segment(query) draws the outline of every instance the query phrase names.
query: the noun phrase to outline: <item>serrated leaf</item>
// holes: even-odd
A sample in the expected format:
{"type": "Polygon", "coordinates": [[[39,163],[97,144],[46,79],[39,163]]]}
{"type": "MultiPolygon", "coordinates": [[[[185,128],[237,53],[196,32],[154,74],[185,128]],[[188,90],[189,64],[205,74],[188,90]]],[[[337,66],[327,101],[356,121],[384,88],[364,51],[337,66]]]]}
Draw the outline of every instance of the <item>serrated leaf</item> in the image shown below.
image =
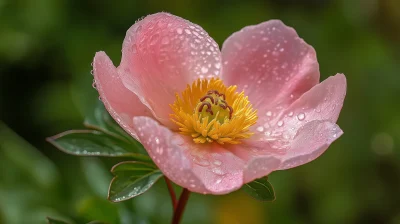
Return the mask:
{"type": "Polygon", "coordinates": [[[114,166],[111,171],[115,176],[111,182],[108,197],[110,201],[117,202],[123,201],[137,196],[147,191],[163,174],[154,165],[146,163],[133,161],[129,161],[120,163],[114,166]]]}
{"type": "Polygon", "coordinates": [[[244,185],[243,185],[242,189],[248,194],[252,197],[258,200],[267,201],[271,201],[275,200],[275,195],[273,187],[265,177],[263,178],[257,179],[251,182],[244,185]]]}
{"type": "Polygon", "coordinates": [[[138,151],[136,147],[128,142],[122,140],[106,134],[99,131],[89,130],[73,130],[71,131],[67,131],[47,139],[48,141],[62,151],[73,155],[84,156],[94,156],[117,157],[132,157],[138,160],[145,161],[151,161],[150,157],[142,152],[138,151]]]}
{"type": "Polygon", "coordinates": [[[49,217],[47,217],[47,223],[50,224],[70,224],[61,220],[54,219],[49,217]]]}

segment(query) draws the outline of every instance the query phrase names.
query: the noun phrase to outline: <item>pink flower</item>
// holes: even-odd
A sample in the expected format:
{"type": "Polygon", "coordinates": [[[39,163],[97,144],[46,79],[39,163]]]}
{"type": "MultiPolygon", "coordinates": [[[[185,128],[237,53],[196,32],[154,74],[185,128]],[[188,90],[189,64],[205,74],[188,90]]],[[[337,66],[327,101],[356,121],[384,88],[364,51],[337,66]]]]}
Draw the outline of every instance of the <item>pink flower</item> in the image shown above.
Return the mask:
{"type": "Polygon", "coordinates": [[[157,13],[146,17],[136,23],[128,30],[123,43],[121,64],[116,68],[104,52],[96,53],[93,64],[95,81],[102,100],[113,118],[133,137],[142,143],[156,164],[166,176],[179,185],[195,192],[217,194],[225,194],[240,188],[243,184],[267,175],[276,170],[288,169],[310,162],[322,154],[332,142],[342,135],[342,130],[335,124],[342,107],[346,91],[346,77],[342,74],[337,74],[319,83],[319,67],[314,49],[300,38],[293,28],[288,27],[278,20],[272,20],[253,26],[248,26],[230,36],[224,43],[221,52],[215,41],[199,26],[181,18],[167,13],[157,13]]]}

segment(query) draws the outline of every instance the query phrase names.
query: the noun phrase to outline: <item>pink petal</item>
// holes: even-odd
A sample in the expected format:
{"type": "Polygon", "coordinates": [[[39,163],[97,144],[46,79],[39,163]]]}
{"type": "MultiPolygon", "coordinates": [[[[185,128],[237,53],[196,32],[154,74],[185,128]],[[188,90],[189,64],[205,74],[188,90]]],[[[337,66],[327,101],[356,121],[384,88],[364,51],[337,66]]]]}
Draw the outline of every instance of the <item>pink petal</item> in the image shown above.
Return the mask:
{"type": "Polygon", "coordinates": [[[259,124],[269,128],[264,128],[263,138],[270,139],[274,136],[280,136],[284,139],[288,139],[292,138],[300,127],[313,120],[328,120],[333,123],[336,123],[340,112],[342,108],[347,86],[346,81],[346,77],[342,74],[337,74],[337,75],[330,77],[314,87],[303,95],[279,115],[275,121],[264,123],[266,124],[259,124]]]}
{"type": "Polygon", "coordinates": [[[214,40],[199,26],[181,18],[167,13],[158,13],[145,17],[144,19],[137,22],[128,30],[123,44],[121,65],[117,68],[125,86],[140,97],[140,100],[152,110],[156,118],[165,125],[172,126],[168,115],[172,112],[169,105],[173,103],[175,99],[175,94],[180,92],[185,89],[186,85],[191,83],[198,78],[211,78],[219,75],[220,71],[220,52],[218,46],[214,40]]]}
{"type": "Polygon", "coordinates": [[[135,138],[137,139],[136,132],[132,128],[132,118],[136,116],[152,116],[148,108],[142,104],[136,95],[127,89],[125,87],[122,83],[112,62],[105,52],[97,52],[93,62],[93,73],[97,89],[106,108],[111,115],[119,124],[122,127],[135,138]]]}
{"type": "Polygon", "coordinates": [[[200,193],[224,194],[235,190],[241,187],[243,183],[243,170],[244,166],[243,161],[217,144],[194,144],[191,138],[187,138],[180,134],[173,132],[167,128],[159,124],[153,119],[146,117],[134,117],[134,125],[140,141],[144,146],[153,160],[165,175],[175,183],[192,191],[200,193]]]}
{"type": "Polygon", "coordinates": [[[315,159],[321,155],[329,146],[329,145],[343,134],[343,131],[336,124],[329,121],[324,121],[316,120],[308,123],[299,129],[286,154],[282,159],[282,163],[279,168],[282,170],[291,168],[302,165],[311,161],[315,159]]]}
{"type": "Polygon", "coordinates": [[[243,160],[246,164],[244,169],[243,178],[245,184],[259,178],[269,175],[272,172],[278,169],[281,163],[280,156],[281,158],[283,154],[269,147],[267,144],[257,145],[256,146],[257,142],[248,141],[244,144],[229,146],[228,150],[243,160]]]}
{"type": "Polygon", "coordinates": [[[315,50],[301,39],[293,28],[288,27],[279,20],[272,20],[253,26],[249,26],[244,28],[240,31],[233,34],[225,41],[222,48],[223,70],[223,78],[226,85],[237,85],[239,90],[244,90],[249,97],[250,101],[258,111],[259,119],[263,122],[267,121],[284,107],[289,105],[312,87],[319,82],[319,67],[316,56],[315,50]]]}

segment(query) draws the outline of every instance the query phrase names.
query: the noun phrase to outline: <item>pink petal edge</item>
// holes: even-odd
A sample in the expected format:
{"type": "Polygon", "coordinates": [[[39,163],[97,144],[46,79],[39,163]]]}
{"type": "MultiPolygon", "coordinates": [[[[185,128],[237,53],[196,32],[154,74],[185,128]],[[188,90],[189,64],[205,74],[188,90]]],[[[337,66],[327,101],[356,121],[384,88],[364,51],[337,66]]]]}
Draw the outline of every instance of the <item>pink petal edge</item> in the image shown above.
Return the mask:
{"type": "Polygon", "coordinates": [[[168,119],[171,112],[169,105],[173,103],[175,99],[175,94],[183,91],[187,85],[191,83],[198,78],[206,78],[217,77],[221,69],[219,65],[221,56],[218,46],[214,40],[199,26],[179,17],[166,13],[158,13],[147,16],[134,24],[127,32],[123,44],[121,64],[117,69],[125,86],[130,90],[138,95],[140,100],[152,110],[154,116],[163,124],[171,128],[176,126],[168,119]]]}
{"type": "Polygon", "coordinates": [[[199,145],[194,143],[191,138],[186,138],[180,134],[173,132],[167,128],[159,124],[153,119],[146,117],[135,117],[134,122],[135,130],[138,134],[139,139],[142,143],[155,163],[165,175],[175,183],[192,191],[205,194],[225,194],[238,189],[243,185],[243,172],[244,162],[237,157],[217,144],[199,145]]]}
{"type": "Polygon", "coordinates": [[[258,111],[260,122],[267,122],[279,113],[282,109],[289,105],[311,88],[319,82],[319,67],[316,56],[315,50],[297,35],[296,31],[292,28],[287,26],[279,20],[272,20],[253,26],[248,26],[230,36],[224,43],[222,48],[223,70],[222,77],[226,85],[237,85],[239,90],[244,90],[245,94],[249,96],[250,101],[258,111]]]}
{"type": "Polygon", "coordinates": [[[97,90],[98,90],[101,99],[111,116],[117,121],[119,125],[133,137],[137,139],[136,133],[132,127],[132,118],[136,116],[146,116],[153,117],[147,107],[143,105],[136,95],[127,89],[125,87],[122,83],[112,62],[105,52],[101,51],[96,53],[93,63],[93,73],[97,90]]]}
{"type": "Polygon", "coordinates": [[[258,127],[263,127],[263,132],[258,132],[259,138],[268,139],[273,139],[273,136],[279,136],[283,139],[291,139],[296,134],[298,129],[307,123],[314,120],[328,120],[334,123],[336,123],[343,105],[347,87],[346,78],[342,73],[328,78],[312,88],[280,113],[274,120],[264,123],[257,123],[258,130],[262,129],[258,127]]]}
{"type": "Polygon", "coordinates": [[[279,168],[281,170],[287,169],[299,166],[307,163],[317,158],[324,153],[327,148],[337,139],[344,133],[336,124],[329,121],[324,121],[316,120],[308,123],[299,129],[286,154],[282,159],[282,163],[279,168]]]}

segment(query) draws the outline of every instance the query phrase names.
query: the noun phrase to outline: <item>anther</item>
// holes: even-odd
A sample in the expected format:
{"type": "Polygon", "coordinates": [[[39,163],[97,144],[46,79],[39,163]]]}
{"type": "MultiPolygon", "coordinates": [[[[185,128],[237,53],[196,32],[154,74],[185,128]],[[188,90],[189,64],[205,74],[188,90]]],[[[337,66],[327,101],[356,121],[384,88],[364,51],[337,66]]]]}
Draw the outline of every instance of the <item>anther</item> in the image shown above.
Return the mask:
{"type": "Polygon", "coordinates": [[[202,103],[199,108],[199,112],[203,112],[202,111],[205,105],[206,106],[208,107],[206,110],[206,112],[209,112],[212,116],[213,114],[213,112],[211,108],[212,107],[210,103],[208,102],[202,102],[202,103]]]}
{"type": "Polygon", "coordinates": [[[209,98],[214,105],[214,98],[210,97],[212,96],[207,95],[203,97],[199,100],[202,102],[208,98],[208,100],[209,98]]]}
{"type": "Polygon", "coordinates": [[[219,104],[220,107],[224,109],[228,108],[227,107],[227,106],[223,104],[219,104]]]}

